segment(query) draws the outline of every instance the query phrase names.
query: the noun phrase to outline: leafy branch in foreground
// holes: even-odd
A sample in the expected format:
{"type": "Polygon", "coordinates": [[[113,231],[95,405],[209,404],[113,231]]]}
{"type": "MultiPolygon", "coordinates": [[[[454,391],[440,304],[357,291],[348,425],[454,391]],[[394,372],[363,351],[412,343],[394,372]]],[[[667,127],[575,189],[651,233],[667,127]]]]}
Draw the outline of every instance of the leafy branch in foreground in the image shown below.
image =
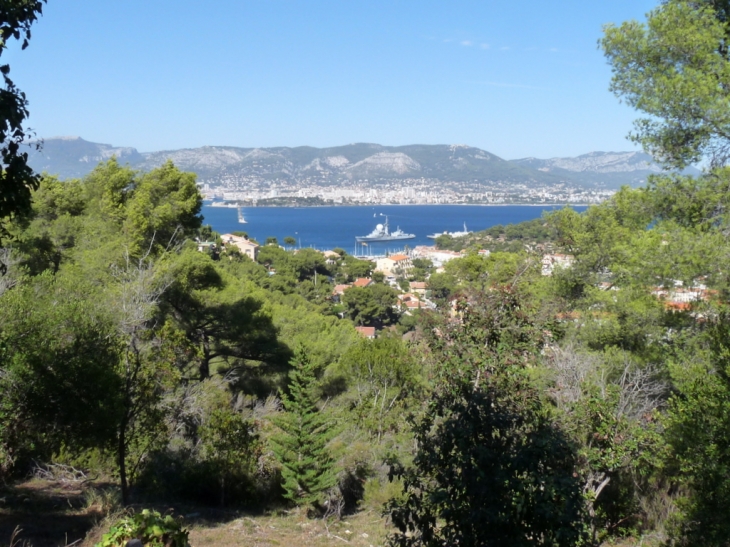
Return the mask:
{"type": "MultiPolygon", "coordinates": [[[[22,126],[29,114],[26,96],[9,77],[10,68],[8,64],[0,65],[4,86],[0,92],[0,220],[20,214],[26,214],[31,211],[31,192],[38,187],[40,180],[28,164],[28,153],[19,151],[26,137],[27,129],[22,126]]],[[[26,48],[31,35],[30,28],[42,12],[44,0],[37,0],[18,2],[1,2],[0,7],[0,56],[5,50],[10,39],[22,40],[22,49],[26,48]]],[[[4,267],[0,262],[0,273],[4,273],[4,267]]],[[[5,229],[0,224],[0,236],[5,229]]]]}

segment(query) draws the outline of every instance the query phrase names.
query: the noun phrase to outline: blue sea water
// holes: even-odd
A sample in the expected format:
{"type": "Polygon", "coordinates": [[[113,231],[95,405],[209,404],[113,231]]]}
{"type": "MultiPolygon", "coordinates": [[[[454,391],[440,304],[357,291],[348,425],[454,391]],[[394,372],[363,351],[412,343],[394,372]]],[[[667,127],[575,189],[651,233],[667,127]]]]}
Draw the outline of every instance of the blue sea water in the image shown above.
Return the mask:
{"type": "MultiPolygon", "coordinates": [[[[287,235],[297,239],[297,246],[312,247],[322,250],[340,247],[353,254],[380,254],[418,245],[432,245],[433,241],[425,236],[435,233],[461,231],[465,222],[468,230],[477,231],[499,224],[503,225],[517,223],[541,217],[544,212],[555,210],[558,206],[523,206],[517,205],[495,206],[431,205],[345,206],[333,207],[254,207],[242,208],[247,224],[239,224],[236,208],[212,207],[206,204],[203,208],[204,222],[220,233],[242,231],[261,243],[268,237],[276,237],[281,244],[287,235]],[[369,234],[378,223],[385,222],[381,214],[388,215],[391,231],[399,227],[405,232],[415,234],[416,238],[397,242],[384,242],[370,243],[368,247],[356,246],[355,237],[369,234]]],[[[585,206],[573,208],[579,211],[585,210],[585,206]]]]}

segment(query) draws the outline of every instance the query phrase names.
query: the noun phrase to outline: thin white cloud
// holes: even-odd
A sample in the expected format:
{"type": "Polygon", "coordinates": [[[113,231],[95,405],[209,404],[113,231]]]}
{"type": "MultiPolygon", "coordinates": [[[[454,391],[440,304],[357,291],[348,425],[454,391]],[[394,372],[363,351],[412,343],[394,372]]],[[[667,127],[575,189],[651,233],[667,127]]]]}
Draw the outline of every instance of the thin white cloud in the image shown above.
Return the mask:
{"type": "Polygon", "coordinates": [[[490,48],[490,45],[487,43],[481,43],[480,46],[481,49],[485,50],[490,48]]]}
{"type": "Polygon", "coordinates": [[[469,40],[463,40],[462,42],[461,40],[461,45],[467,47],[469,47],[473,45],[473,42],[469,40]]]}
{"type": "Polygon", "coordinates": [[[500,50],[505,51],[512,49],[508,46],[503,46],[499,48],[500,50]]]}

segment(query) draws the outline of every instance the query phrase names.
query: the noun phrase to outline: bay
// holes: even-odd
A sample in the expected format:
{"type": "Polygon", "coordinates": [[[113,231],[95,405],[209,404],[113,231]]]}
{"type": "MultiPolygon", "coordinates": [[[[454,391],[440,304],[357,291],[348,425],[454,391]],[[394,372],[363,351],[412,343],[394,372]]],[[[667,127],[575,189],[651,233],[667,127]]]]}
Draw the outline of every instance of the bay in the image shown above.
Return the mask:
{"type": "MultiPolygon", "coordinates": [[[[214,230],[222,234],[241,230],[262,244],[267,237],[276,237],[281,245],[285,237],[290,236],[297,240],[297,246],[314,248],[322,250],[340,247],[353,254],[380,254],[418,245],[433,245],[433,240],[425,237],[429,234],[463,230],[464,223],[470,231],[480,231],[495,225],[513,224],[542,217],[543,212],[557,210],[559,206],[535,206],[515,205],[493,206],[437,205],[392,205],[370,206],[302,207],[244,207],[242,211],[247,223],[239,224],[236,208],[216,207],[203,204],[204,224],[210,224],[214,230]],[[392,242],[372,242],[368,247],[356,246],[355,237],[369,234],[378,223],[385,222],[383,215],[388,215],[391,231],[399,227],[404,231],[417,235],[414,239],[392,242]]],[[[584,211],[586,206],[575,206],[576,211],[584,211]]]]}

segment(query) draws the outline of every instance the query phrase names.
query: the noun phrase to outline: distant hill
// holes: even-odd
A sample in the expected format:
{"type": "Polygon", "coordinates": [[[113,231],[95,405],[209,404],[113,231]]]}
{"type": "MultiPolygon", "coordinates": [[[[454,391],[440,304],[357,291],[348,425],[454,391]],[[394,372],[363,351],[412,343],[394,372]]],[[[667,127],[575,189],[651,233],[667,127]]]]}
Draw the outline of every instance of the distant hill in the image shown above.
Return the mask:
{"type": "Polygon", "coordinates": [[[218,146],[140,153],[135,148],[93,143],[77,137],[45,138],[42,151],[31,153],[30,164],[38,172],[44,171],[66,178],[83,177],[100,162],[116,156],[122,164],[128,164],[135,169],[150,170],[170,159],[181,169],[197,173],[199,179],[214,186],[237,180],[251,180],[334,185],[366,180],[375,185],[399,180],[423,178],[447,183],[488,185],[492,183],[523,184],[529,186],[544,186],[564,183],[574,186],[616,188],[624,184],[636,186],[644,183],[648,175],[662,170],[648,155],[636,152],[603,153],[594,152],[575,158],[554,158],[545,160],[533,158],[508,161],[486,151],[465,145],[412,145],[396,147],[360,143],[328,148],[301,147],[245,148],[218,146]]]}
{"type": "Polygon", "coordinates": [[[77,178],[85,176],[99,163],[116,156],[122,164],[139,165],[145,158],[133,147],[114,147],[110,145],[89,142],[77,137],[57,137],[44,140],[40,152],[33,149],[30,154],[30,164],[35,171],[56,174],[63,178],[77,178]]]}
{"type": "MultiPolygon", "coordinates": [[[[623,185],[637,186],[644,184],[649,175],[663,172],[662,167],[656,163],[650,155],[640,152],[593,152],[576,157],[570,158],[554,158],[548,159],[526,158],[512,161],[516,164],[558,176],[581,181],[585,186],[602,185],[609,187],[619,187],[623,185]]],[[[684,173],[696,175],[701,172],[691,166],[684,173]]]]}
{"type": "Polygon", "coordinates": [[[506,161],[486,151],[462,145],[414,145],[395,147],[360,143],[330,148],[296,147],[257,148],[211,147],[156,152],[146,155],[140,168],[149,169],[159,165],[169,158],[182,169],[196,171],[200,179],[215,183],[227,178],[257,177],[270,180],[276,179],[297,182],[309,181],[314,183],[331,185],[365,179],[372,182],[416,178],[435,179],[452,182],[507,182],[534,185],[559,183],[559,177],[506,161]]]}

